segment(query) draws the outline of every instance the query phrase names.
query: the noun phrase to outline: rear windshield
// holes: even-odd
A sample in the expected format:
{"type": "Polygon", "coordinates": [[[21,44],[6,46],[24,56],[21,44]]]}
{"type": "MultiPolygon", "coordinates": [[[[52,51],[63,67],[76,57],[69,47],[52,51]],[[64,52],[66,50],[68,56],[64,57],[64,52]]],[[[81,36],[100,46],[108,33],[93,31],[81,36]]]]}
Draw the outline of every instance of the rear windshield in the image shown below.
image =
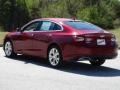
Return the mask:
{"type": "Polygon", "coordinates": [[[64,25],[65,24],[77,30],[99,30],[97,31],[102,30],[101,28],[93,24],[87,22],[81,21],[64,21],[64,25]]]}

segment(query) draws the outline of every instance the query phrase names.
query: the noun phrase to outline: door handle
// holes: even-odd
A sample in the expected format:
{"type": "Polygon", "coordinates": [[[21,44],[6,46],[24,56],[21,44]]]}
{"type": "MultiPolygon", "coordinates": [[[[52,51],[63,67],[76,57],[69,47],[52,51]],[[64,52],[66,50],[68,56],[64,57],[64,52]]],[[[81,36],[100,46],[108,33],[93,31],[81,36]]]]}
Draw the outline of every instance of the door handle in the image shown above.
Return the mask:
{"type": "Polygon", "coordinates": [[[34,36],[34,34],[31,34],[31,36],[34,36]]]}
{"type": "Polygon", "coordinates": [[[52,35],[53,34],[49,34],[47,35],[51,37],[52,35]]]}

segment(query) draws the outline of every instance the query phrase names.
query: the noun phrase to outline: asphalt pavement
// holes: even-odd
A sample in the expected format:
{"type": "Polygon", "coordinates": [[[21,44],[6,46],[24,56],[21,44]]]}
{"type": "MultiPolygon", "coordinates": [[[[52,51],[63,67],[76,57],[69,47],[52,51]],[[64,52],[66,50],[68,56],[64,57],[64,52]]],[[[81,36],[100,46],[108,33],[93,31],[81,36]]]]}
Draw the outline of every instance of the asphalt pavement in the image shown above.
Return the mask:
{"type": "Polygon", "coordinates": [[[59,69],[54,69],[50,67],[49,66],[45,60],[32,57],[24,56],[20,55],[14,58],[9,58],[5,57],[5,55],[1,47],[0,50],[0,90],[120,90],[120,52],[119,50],[119,55],[116,59],[105,61],[107,62],[100,67],[94,67],[89,64],[90,63],[85,61],[83,62],[69,63],[67,64],[63,67],[59,69]]]}

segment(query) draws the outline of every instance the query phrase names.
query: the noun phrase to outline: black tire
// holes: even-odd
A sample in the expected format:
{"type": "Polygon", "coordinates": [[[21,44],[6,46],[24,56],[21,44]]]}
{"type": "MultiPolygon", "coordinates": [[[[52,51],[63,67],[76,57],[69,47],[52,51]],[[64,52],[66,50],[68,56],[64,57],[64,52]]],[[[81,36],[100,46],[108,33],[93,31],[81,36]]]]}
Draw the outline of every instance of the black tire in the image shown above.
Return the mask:
{"type": "Polygon", "coordinates": [[[5,41],[3,48],[6,56],[7,57],[14,57],[18,55],[14,52],[14,48],[12,42],[9,40],[5,41]]]}
{"type": "Polygon", "coordinates": [[[47,58],[49,65],[54,68],[58,68],[62,66],[63,64],[63,59],[61,51],[57,46],[51,46],[48,51],[47,58]],[[55,54],[56,52],[56,56],[55,54]],[[52,52],[53,52],[53,53],[52,54],[52,52]]]}
{"type": "Polygon", "coordinates": [[[101,59],[100,58],[96,59],[92,59],[88,61],[92,64],[90,65],[96,66],[100,66],[105,63],[105,59],[101,59]]]}

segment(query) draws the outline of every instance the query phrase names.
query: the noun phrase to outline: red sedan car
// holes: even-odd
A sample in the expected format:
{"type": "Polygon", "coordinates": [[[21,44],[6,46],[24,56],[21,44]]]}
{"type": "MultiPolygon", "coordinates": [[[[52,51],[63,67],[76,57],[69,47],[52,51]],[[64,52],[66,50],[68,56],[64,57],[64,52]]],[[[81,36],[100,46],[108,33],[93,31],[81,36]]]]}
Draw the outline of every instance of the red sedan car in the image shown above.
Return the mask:
{"type": "Polygon", "coordinates": [[[72,61],[85,60],[89,60],[92,65],[100,66],[101,65],[105,62],[106,59],[111,59],[116,57],[118,53],[117,51],[118,47],[115,36],[112,34],[93,24],[80,20],[69,19],[63,18],[41,18],[43,19],[38,19],[31,21],[22,27],[18,30],[14,32],[11,32],[7,34],[4,40],[4,51],[6,56],[8,57],[12,57],[18,54],[28,55],[33,56],[39,57],[46,58],[51,66],[53,67],[57,67],[61,65],[64,61],[72,61]]]}

